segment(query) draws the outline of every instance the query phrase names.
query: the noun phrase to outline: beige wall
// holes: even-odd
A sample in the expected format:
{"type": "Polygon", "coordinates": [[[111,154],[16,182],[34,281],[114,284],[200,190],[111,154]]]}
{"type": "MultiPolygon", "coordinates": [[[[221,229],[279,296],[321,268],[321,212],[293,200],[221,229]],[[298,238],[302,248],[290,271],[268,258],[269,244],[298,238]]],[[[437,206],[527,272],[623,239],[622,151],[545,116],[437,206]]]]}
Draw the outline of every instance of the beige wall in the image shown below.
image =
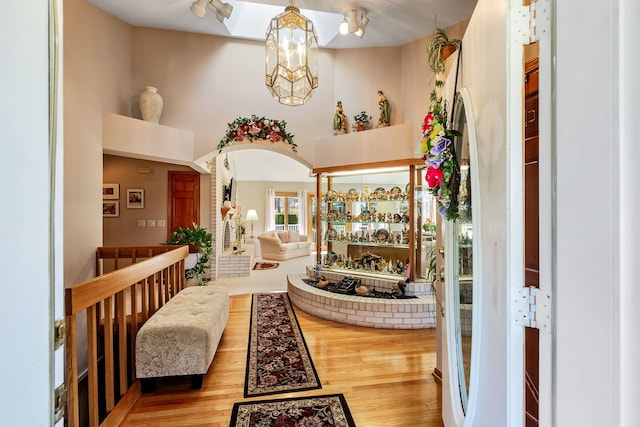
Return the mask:
{"type": "MultiPolygon", "coordinates": [[[[82,0],[65,0],[63,5],[64,23],[64,56],[63,60],[64,86],[64,272],[64,285],[79,283],[94,276],[95,266],[94,258],[96,248],[102,244],[102,220],[101,205],[102,171],[102,115],[104,110],[128,115],[130,108],[129,98],[131,91],[131,57],[132,31],[131,27],[82,0]]],[[[80,334],[78,346],[79,357],[78,362],[80,373],[86,369],[85,342],[80,334]]],[[[78,331],[86,330],[81,317],[78,326],[78,331]]]]}
{"type": "MultiPolygon", "coordinates": [[[[402,66],[401,77],[401,98],[404,108],[403,113],[399,120],[405,123],[415,123],[414,140],[417,147],[422,137],[421,130],[421,125],[430,105],[430,94],[435,82],[435,74],[427,67],[426,52],[426,46],[430,37],[428,36],[402,46],[401,51],[401,62],[402,66]]],[[[445,28],[450,39],[462,39],[466,30],[469,20],[465,20],[450,27],[445,28]]]]}
{"type": "Polygon", "coordinates": [[[391,103],[392,124],[401,123],[403,109],[401,95],[401,51],[399,47],[367,49],[351,49],[342,51],[320,50],[320,84],[311,100],[302,107],[292,108],[274,102],[264,84],[264,43],[255,41],[241,41],[220,37],[136,27],[133,40],[133,86],[137,91],[146,85],[155,85],[165,101],[161,124],[195,131],[196,142],[194,159],[217,153],[216,146],[225,133],[228,123],[241,116],[246,117],[252,114],[286,120],[288,131],[294,134],[300,156],[309,159],[313,158],[313,140],[331,136],[336,102],[340,99],[350,120],[356,114],[364,109],[378,121],[377,90],[383,90],[391,103]]]}
{"type": "MultiPolygon", "coordinates": [[[[168,192],[168,171],[193,171],[190,167],[109,155],[104,155],[103,162],[103,174],[105,183],[117,183],[120,187],[120,216],[116,218],[109,217],[103,218],[104,246],[149,245],[155,245],[166,241],[168,231],[167,214],[168,192]],[[127,189],[138,188],[144,189],[145,200],[143,209],[127,209],[127,189]],[[145,221],[145,227],[138,227],[138,220],[145,221]],[[150,173],[140,173],[139,168],[148,169],[150,173]],[[159,219],[165,221],[165,226],[158,226],[159,219]],[[148,224],[149,220],[155,221],[155,227],[148,224]]],[[[208,218],[208,208],[210,201],[208,197],[210,184],[209,175],[201,175],[201,218],[208,218]]],[[[201,221],[204,226],[208,228],[208,222],[201,221]]]]}
{"type": "Polygon", "coordinates": [[[101,190],[102,184],[102,111],[110,111],[126,114],[130,111],[128,101],[131,90],[131,54],[132,32],[131,27],[82,0],[64,0],[64,126],[65,218],[64,222],[65,238],[65,284],[77,283],[94,275],[94,250],[102,244],[101,190]]]}

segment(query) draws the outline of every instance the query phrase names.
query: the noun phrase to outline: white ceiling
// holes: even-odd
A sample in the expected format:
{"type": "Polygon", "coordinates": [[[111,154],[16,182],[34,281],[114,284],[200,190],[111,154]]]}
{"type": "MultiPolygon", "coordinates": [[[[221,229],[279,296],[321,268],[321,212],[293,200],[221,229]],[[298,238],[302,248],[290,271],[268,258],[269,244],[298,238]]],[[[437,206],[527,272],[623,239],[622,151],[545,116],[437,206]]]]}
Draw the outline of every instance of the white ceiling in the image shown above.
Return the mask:
{"type": "MultiPolygon", "coordinates": [[[[320,46],[333,49],[356,48],[402,45],[430,34],[437,27],[446,27],[469,18],[478,0],[298,0],[294,3],[300,8],[302,13],[314,22],[318,33],[320,46]],[[337,32],[344,13],[354,6],[367,9],[369,20],[363,39],[351,34],[344,36],[337,32]]],[[[132,25],[167,29],[223,36],[264,40],[266,31],[270,18],[284,11],[285,7],[290,4],[290,0],[222,0],[234,6],[231,16],[222,23],[217,20],[212,10],[208,8],[204,17],[198,18],[189,9],[194,0],[86,0],[96,6],[132,25]],[[229,29],[234,32],[238,31],[247,34],[233,36],[229,29]],[[271,13],[265,6],[274,6],[271,13]]]]}
{"type": "MultiPolygon", "coordinates": [[[[301,13],[314,22],[321,47],[333,49],[363,48],[386,46],[400,46],[430,34],[438,27],[446,27],[469,18],[478,0],[298,0],[294,3],[301,9],[301,13]],[[363,39],[351,34],[344,36],[338,33],[338,28],[343,19],[343,14],[353,7],[366,8],[369,21],[363,39]]],[[[264,40],[267,27],[271,18],[284,11],[285,7],[290,4],[290,0],[221,0],[235,7],[229,19],[221,23],[216,18],[214,11],[208,8],[203,18],[199,18],[191,12],[190,7],[194,0],[86,0],[131,25],[182,31],[245,39],[264,40]],[[272,5],[272,9],[264,8],[272,5]]],[[[285,156],[268,151],[251,149],[235,151],[232,155],[237,179],[244,181],[279,181],[314,182],[305,166],[285,156]],[[269,163],[269,168],[261,167],[269,163]]]]}

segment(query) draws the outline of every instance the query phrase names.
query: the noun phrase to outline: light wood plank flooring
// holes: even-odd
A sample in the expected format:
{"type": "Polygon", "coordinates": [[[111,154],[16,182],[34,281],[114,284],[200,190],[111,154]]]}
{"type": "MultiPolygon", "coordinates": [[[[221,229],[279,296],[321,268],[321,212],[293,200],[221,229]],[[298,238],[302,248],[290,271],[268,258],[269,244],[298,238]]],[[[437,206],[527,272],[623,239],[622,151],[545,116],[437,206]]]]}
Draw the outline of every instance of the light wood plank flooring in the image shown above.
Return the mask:
{"type": "MultiPolygon", "coordinates": [[[[357,327],[317,318],[296,308],[296,313],[322,385],[322,389],[260,397],[245,400],[260,400],[275,398],[338,393],[344,393],[357,427],[419,426],[426,427],[441,427],[441,389],[432,376],[436,357],[435,330],[385,330],[357,327]]],[[[250,311],[250,294],[231,296],[230,301],[230,317],[218,349],[201,390],[191,390],[189,380],[168,380],[160,381],[156,392],[142,395],[124,420],[124,426],[228,426],[233,402],[244,401],[243,393],[250,311]]]]}

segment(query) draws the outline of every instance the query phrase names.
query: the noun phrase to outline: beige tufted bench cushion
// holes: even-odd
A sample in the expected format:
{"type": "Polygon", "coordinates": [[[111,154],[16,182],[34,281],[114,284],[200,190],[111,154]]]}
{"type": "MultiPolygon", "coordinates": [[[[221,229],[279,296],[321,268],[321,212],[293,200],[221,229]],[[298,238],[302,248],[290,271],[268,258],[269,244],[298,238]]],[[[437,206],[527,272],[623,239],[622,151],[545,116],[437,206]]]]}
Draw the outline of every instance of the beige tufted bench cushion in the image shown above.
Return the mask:
{"type": "Polygon", "coordinates": [[[226,288],[214,285],[188,287],[181,291],[156,312],[138,331],[136,342],[136,377],[140,379],[143,392],[154,391],[156,383],[155,379],[160,377],[192,375],[192,388],[200,388],[204,377],[214,357],[229,315],[229,294],[226,288]]]}

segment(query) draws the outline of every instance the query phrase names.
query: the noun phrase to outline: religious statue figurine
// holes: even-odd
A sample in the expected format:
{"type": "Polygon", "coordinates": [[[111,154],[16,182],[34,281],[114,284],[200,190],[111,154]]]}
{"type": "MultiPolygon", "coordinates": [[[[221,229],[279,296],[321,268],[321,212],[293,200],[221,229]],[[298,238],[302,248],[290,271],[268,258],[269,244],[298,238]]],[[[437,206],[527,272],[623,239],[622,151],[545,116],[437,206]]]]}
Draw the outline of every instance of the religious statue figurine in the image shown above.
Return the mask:
{"type": "Polygon", "coordinates": [[[334,135],[342,135],[347,133],[347,118],[343,111],[342,102],[338,100],[337,104],[336,111],[334,118],[333,125],[334,135]]]}
{"type": "Polygon", "coordinates": [[[378,93],[379,98],[378,101],[380,112],[380,114],[377,127],[385,127],[390,125],[390,108],[389,103],[387,99],[381,90],[379,90],[378,93]]]}

